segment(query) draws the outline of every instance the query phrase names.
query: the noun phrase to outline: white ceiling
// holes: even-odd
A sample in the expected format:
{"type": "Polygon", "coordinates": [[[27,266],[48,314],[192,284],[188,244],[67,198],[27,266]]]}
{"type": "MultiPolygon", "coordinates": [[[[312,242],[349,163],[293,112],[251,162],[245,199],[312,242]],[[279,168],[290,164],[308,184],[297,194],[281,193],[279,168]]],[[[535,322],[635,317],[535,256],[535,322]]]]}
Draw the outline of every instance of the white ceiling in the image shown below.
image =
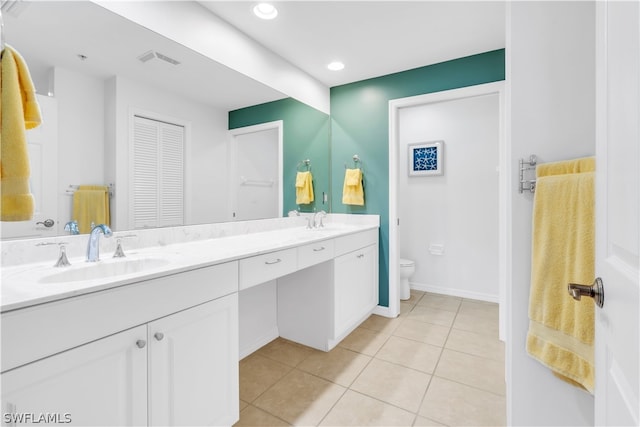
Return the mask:
{"type": "Polygon", "coordinates": [[[258,1],[201,1],[199,2],[220,17],[329,87],[410,69],[505,47],[505,2],[475,1],[273,1],[279,12],[277,19],[262,20],[253,15],[252,8],[258,1]],[[328,70],[325,65],[334,60],[345,62],[345,69],[338,72],[328,70]]]}
{"type": "MultiPolygon", "coordinates": [[[[203,6],[285,59],[329,87],[505,47],[505,7],[503,2],[469,1],[299,1],[274,1],[280,15],[273,21],[258,20],[250,11],[257,2],[241,1],[199,1],[203,6]],[[326,69],[326,64],[337,58],[347,64],[344,70],[335,73],[326,69]]],[[[5,41],[18,49],[34,70],[43,70],[54,65],[102,77],[118,74],[134,80],[165,88],[216,107],[230,110],[286,97],[278,92],[87,1],[47,2],[27,2],[18,15],[4,13],[5,41]],[[136,57],[152,48],[183,63],[174,67],[157,59],[142,64],[136,57]],[[81,61],[77,54],[85,54],[88,59],[81,61]]]]}
{"type": "Polygon", "coordinates": [[[281,93],[222,65],[88,1],[48,1],[25,2],[16,8],[20,13],[3,13],[4,27],[6,43],[13,46],[25,58],[38,92],[44,94],[56,88],[49,88],[48,70],[55,66],[104,79],[116,75],[172,92],[227,111],[287,97],[281,93]],[[181,62],[177,67],[157,59],[143,63],[136,58],[151,49],[181,62]],[[79,53],[87,57],[84,61],[79,59],[79,53]]]}

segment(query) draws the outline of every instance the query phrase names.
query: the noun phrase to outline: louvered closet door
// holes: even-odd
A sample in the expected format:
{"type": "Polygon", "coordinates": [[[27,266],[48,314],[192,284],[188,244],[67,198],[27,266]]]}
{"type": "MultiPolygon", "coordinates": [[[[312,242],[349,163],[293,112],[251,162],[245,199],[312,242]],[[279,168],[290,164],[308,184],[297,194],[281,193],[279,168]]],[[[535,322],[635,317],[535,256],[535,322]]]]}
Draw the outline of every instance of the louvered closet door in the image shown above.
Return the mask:
{"type": "Polygon", "coordinates": [[[159,123],[160,135],[159,184],[159,226],[184,225],[184,128],[180,126],[159,123]]]}
{"type": "Polygon", "coordinates": [[[134,122],[134,131],[132,159],[132,187],[131,192],[132,220],[134,228],[143,228],[184,224],[184,127],[148,119],[136,116],[134,122]]]}

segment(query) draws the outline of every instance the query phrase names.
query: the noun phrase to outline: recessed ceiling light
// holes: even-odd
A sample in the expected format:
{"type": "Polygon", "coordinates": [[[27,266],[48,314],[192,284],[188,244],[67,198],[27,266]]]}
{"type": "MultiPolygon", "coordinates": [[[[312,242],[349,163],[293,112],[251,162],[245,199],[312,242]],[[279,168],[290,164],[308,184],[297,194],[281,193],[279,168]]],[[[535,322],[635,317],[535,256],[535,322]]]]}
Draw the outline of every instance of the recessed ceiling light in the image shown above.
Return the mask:
{"type": "Polygon", "coordinates": [[[266,3],[259,3],[252,9],[255,15],[262,19],[268,20],[273,19],[278,15],[278,11],[272,4],[266,3]]]}
{"type": "Polygon", "coordinates": [[[329,70],[336,71],[342,70],[345,66],[342,62],[338,61],[334,61],[327,65],[327,67],[329,70]]]}

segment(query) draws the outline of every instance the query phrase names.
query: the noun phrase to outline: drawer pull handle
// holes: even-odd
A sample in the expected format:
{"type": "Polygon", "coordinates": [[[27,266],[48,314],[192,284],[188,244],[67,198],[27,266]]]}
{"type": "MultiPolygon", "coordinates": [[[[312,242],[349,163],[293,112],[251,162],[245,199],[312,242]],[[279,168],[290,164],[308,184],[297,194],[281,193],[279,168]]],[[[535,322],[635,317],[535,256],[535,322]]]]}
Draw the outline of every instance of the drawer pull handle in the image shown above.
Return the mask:
{"type": "Polygon", "coordinates": [[[154,335],[154,337],[157,341],[161,341],[164,337],[164,334],[160,332],[156,332],[154,335]]]}
{"type": "Polygon", "coordinates": [[[362,254],[360,254],[356,256],[358,257],[356,258],[362,258],[366,255],[362,254]]]}
{"type": "Polygon", "coordinates": [[[325,247],[321,247],[319,248],[314,248],[313,251],[315,252],[319,252],[325,250],[325,247]]]}
{"type": "Polygon", "coordinates": [[[136,343],[137,347],[140,348],[144,348],[146,345],[146,341],[144,340],[137,340],[136,343]]]}
{"type": "Polygon", "coordinates": [[[279,258],[274,261],[265,261],[266,266],[267,265],[271,265],[276,264],[281,262],[281,258],[280,260],[279,258]]]}

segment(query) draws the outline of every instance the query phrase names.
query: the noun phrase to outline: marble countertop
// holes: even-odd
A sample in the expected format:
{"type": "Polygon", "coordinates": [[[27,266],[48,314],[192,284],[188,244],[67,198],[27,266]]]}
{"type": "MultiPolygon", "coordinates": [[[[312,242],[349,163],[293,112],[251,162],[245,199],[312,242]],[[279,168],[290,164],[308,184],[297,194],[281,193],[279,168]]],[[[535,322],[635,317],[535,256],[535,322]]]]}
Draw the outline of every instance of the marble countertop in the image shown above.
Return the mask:
{"type": "Polygon", "coordinates": [[[83,258],[70,258],[71,266],[54,268],[55,258],[47,262],[34,263],[3,267],[0,297],[0,312],[5,312],[112,288],[227,262],[359,232],[379,227],[368,224],[347,224],[333,223],[324,228],[316,229],[307,229],[303,227],[288,228],[179,243],[125,250],[126,258],[111,258],[111,253],[102,253],[99,263],[86,263],[83,258]],[[57,274],[96,267],[112,263],[131,262],[139,259],[141,263],[151,260],[160,261],[141,271],[109,277],[100,277],[86,280],[64,281],[50,280],[57,274]]]}

